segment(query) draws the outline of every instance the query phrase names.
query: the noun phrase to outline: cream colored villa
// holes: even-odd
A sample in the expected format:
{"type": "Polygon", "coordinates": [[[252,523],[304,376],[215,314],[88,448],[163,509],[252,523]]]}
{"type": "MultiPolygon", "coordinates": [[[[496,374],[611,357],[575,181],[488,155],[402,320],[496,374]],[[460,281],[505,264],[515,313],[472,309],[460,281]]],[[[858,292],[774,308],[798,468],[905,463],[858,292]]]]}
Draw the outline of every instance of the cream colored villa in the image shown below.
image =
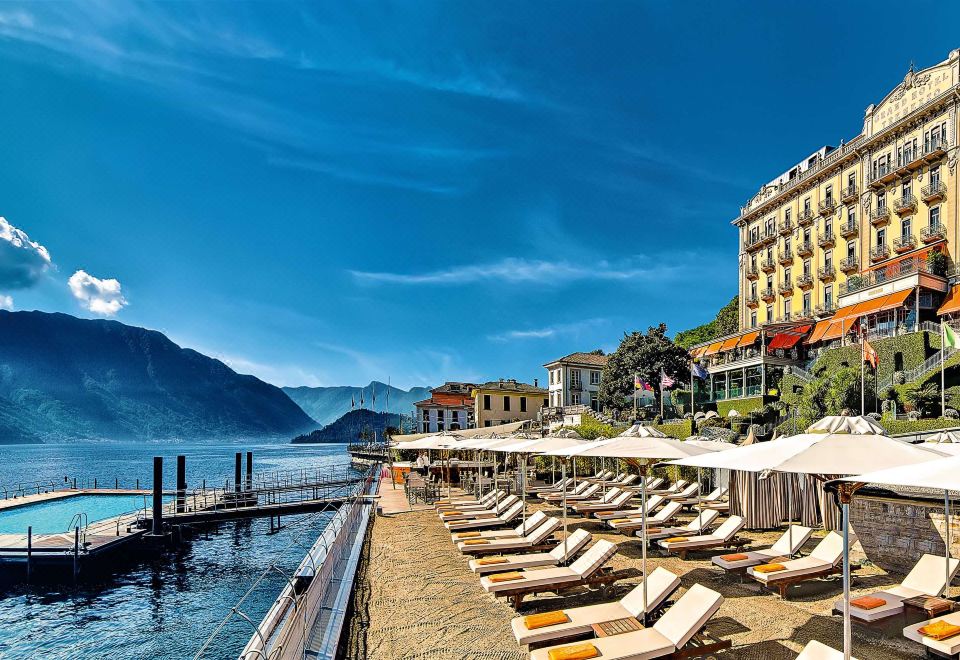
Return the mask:
{"type": "Polygon", "coordinates": [[[694,348],[692,353],[709,367],[712,399],[746,395],[748,391],[766,394],[766,367],[802,363],[810,352],[863,335],[873,338],[917,331],[923,324],[960,311],[960,293],[951,290],[955,245],[960,241],[958,215],[957,139],[960,98],[960,50],[953,50],[945,61],[921,70],[910,68],[901,83],[865,111],[862,133],[837,147],[824,146],[764,186],[743,207],[733,223],[739,231],[740,334],[694,348]]]}

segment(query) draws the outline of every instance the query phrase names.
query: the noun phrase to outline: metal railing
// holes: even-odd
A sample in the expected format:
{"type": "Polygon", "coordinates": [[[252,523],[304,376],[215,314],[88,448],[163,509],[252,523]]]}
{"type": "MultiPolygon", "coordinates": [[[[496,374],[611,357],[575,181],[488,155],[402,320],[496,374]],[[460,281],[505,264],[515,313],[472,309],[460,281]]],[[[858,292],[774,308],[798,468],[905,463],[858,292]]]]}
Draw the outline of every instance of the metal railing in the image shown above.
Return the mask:
{"type": "Polygon", "coordinates": [[[806,208],[801,210],[798,214],[798,224],[801,226],[809,225],[813,222],[815,215],[812,208],[806,208]]]}
{"type": "Polygon", "coordinates": [[[822,266],[818,268],[818,278],[822,280],[830,280],[835,278],[835,271],[833,266],[822,266]]]}
{"type": "MultiPolygon", "coordinates": [[[[863,289],[872,287],[904,277],[920,273],[942,276],[933,273],[925,258],[909,257],[896,262],[848,279],[840,288],[840,295],[850,294],[863,289]]],[[[886,250],[886,246],[875,246],[871,251],[872,259],[879,248],[886,250]]],[[[884,255],[888,254],[887,250],[884,255]]]]}
{"type": "Polygon", "coordinates": [[[849,220],[842,223],[839,228],[839,234],[844,238],[848,238],[857,235],[859,231],[858,222],[849,220]]]}
{"type": "Polygon", "coordinates": [[[871,213],[871,223],[875,225],[884,223],[889,221],[890,213],[888,206],[883,206],[872,210],[871,213]]]}
{"type": "Polygon", "coordinates": [[[818,207],[819,211],[821,215],[831,215],[836,208],[837,204],[832,198],[828,198],[819,202],[818,207]]]}
{"type": "Polygon", "coordinates": [[[833,246],[835,243],[835,234],[831,231],[819,233],[818,236],[818,243],[820,247],[824,247],[833,246]]]}
{"type": "Polygon", "coordinates": [[[843,259],[840,263],[840,270],[844,273],[859,270],[859,261],[856,256],[852,256],[843,259]]]}
{"type": "Polygon", "coordinates": [[[841,199],[844,201],[855,199],[858,195],[858,186],[854,183],[842,189],[841,194],[841,199]]]}
{"type": "Polygon", "coordinates": [[[917,198],[911,194],[904,194],[894,202],[894,207],[898,214],[913,213],[917,208],[917,198]]]}
{"type": "Polygon", "coordinates": [[[812,255],[813,251],[813,245],[812,241],[802,241],[797,244],[796,252],[800,256],[808,256],[812,255]]]}
{"type": "Polygon", "coordinates": [[[916,247],[917,241],[915,237],[911,235],[903,235],[894,239],[893,244],[894,250],[898,252],[911,250],[916,247]]]}
{"type": "Polygon", "coordinates": [[[942,199],[946,196],[947,190],[946,185],[942,182],[939,181],[926,186],[921,189],[921,195],[925,202],[933,201],[938,199],[942,199]]]}
{"type": "Polygon", "coordinates": [[[880,261],[885,259],[889,257],[890,252],[888,246],[884,244],[875,246],[870,249],[870,257],[872,261],[880,261]]]}

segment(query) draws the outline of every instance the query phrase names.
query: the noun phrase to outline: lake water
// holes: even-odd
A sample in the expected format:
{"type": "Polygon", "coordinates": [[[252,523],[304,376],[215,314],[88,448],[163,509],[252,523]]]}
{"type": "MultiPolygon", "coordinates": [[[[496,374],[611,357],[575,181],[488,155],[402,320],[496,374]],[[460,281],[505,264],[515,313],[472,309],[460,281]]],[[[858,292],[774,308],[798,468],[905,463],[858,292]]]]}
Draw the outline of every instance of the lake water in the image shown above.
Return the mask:
{"type": "MultiPolygon", "coordinates": [[[[0,658],[93,659],[190,658],[272,561],[284,571],[293,571],[325,525],[328,513],[285,517],[282,531],[271,535],[269,519],[223,524],[219,534],[199,535],[197,539],[147,560],[130,559],[119,562],[113,573],[75,585],[0,583],[0,658]]],[[[232,477],[234,452],[253,450],[255,471],[343,466],[350,462],[344,445],[290,445],[280,441],[227,443],[75,443],[59,445],[6,446],[1,449],[0,484],[47,479],[97,477],[100,482],[112,487],[115,479],[151,483],[153,455],[164,455],[165,483],[174,484],[176,454],[186,454],[188,487],[199,486],[203,479],[216,483],[232,477]]],[[[225,626],[208,658],[235,658],[251,635],[251,627],[237,618],[225,626]]],[[[273,571],[247,600],[242,611],[258,622],[283,587],[283,576],[273,571]]]]}

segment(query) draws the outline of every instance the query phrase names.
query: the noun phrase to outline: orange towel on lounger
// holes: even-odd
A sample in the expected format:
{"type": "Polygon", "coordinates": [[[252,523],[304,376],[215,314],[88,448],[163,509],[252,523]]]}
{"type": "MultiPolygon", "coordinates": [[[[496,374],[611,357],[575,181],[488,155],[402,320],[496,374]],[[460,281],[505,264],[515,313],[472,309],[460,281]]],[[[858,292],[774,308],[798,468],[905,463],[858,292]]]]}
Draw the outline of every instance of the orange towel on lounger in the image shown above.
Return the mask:
{"type": "Polygon", "coordinates": [[[689,539],[686,537],[673,537],[666,539],[665,543],[669,543],[682,542],[686,541],[689,539]]]}
{"type": "Polygon", "coordinates": [[[610,521],[612,524],[616,524],[627,523],[633,522],[632,519],[622,518],[618,518],[620,519],[614,519],[610,521]]]}
{"type": "Polygon", "coordinates": [[[851,605],[864,610],[873,610],[886,604],[886,601],[882,598],[871,596],[867,596],[851,600],[851,605]]]}
{"type": "Polygon", "coordinates": [[[942,640],[957,635],[960,631],[960,627],[942,620],[928,624],[918,629],[919,633],[924,636],[936,640],[942,640]]]}
{"type": "Polygon", "coordinates": [[[600,653],[595,645],[589,642],[582,643],[569,646],[560,647],[549,651],[548,656],[549,660],[587,660],[601,656],[600,653]]]}
{"type": "Polygon", "coordinates": [[[452,511],[447,511],[442,513],[442,516],[446,517],[449,516],[460,515],[464,512],[455,510],[450,510],[452,511]]]}
{"type": "Polygon", "coordinates": [[[721,559],[727,562],[736,562],[745,560],[750,559],[748,555],[741,553],[732,554],[722,555],[721,559]]]}
{"type": "Polygon", "coordinates": [[[464,533],[459,533],[454,536],[458,539],[463,539],[476,538],[480,536],[480,532],[462,532],[464,533]]]}
{"type": "Polygon", "coordinates": [[[508,572],[497,575],[494,575],[489,577],[490,582],[497,583],[502,582],[513,581],[517,580],[524,579],[524,575],[519,572],[508,572]]]}
{"type": "Polygon", "coordinates": [[[662,532],[662,528],[648,528],[647,531],[648,534],[658,534],[662,532]]]}
{"type": "Polygon", "coordinates": [[[464,545],[468,545],[472,546],[477,545],[489,544],[489,540],[479,539],[474,539],[470,540],[463,541],[464,545]]]}
{"type": "Polygon", "coordinates": [[[785,570],[787,568],[782,564],[775,563],[771,564],[767,564],[754,567],[755,572],[763,573],[763,574],[776,572],[785,570]]]}
{"type": "Polygon", "coordinates": [[[570,621],[570,617],[561,610],[559,610],[525,616],[523,620],[524,625],[528,630],[532,630],[568,622],[570,621]]]}
{"type": "Polygon", "coordinates": [[[507,558],[499,557],[495,557],[489,558],[480,559],[476,561],[477,565],[481,565],[481,566],[501,564],[506,563],[509,561],[507,558]]]}

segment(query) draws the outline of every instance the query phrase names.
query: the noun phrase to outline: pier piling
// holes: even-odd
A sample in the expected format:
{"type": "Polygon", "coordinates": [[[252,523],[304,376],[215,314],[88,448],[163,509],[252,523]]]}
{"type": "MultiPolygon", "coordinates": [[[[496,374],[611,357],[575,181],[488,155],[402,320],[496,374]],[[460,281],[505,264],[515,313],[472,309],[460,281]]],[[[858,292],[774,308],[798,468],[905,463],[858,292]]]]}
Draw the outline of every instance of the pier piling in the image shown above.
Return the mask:
{"type": "Polygon", "coordinates": [[[28,526],[27,543],[27,559],[26,568],[27,582],[29,583],[31,579],[32,569],[32,526],[28,526]]]}
{"type": "Polygon", "coordinates": [[[242,485],[241,481],[242,475],[242,453],[238,451],[235,455],[235,475],[234,483],[236,492],[240,492],[242,485]]]}
{"type": "Polygon", "coordinates": [[[158,536],[162,531],[162,509],[163,503],[162,499],[163,461],[163,457],[154,457],[153,492],[152,517],[152,533],[158,536]]]}
{"type": "Polygon", "coordinates": [[[73,560],[73,578],[75,582],[79,572],[79,527],[76,525],[74,529],[75,533],[74,543],[73,560]]]}
{"type": "Polygon", "coordinates": [[[185,463],[186,459],[185,455],[178,455],[177,459],[176,512],[181,513],[185,512],[186,490],[187,486],[186,482],[185,463]]]}
{"type": "Polygon", "coordinates": [[[253,452],[249,450],[246,454],[246,490],[252,490],[253,486],[253,452]]]}

